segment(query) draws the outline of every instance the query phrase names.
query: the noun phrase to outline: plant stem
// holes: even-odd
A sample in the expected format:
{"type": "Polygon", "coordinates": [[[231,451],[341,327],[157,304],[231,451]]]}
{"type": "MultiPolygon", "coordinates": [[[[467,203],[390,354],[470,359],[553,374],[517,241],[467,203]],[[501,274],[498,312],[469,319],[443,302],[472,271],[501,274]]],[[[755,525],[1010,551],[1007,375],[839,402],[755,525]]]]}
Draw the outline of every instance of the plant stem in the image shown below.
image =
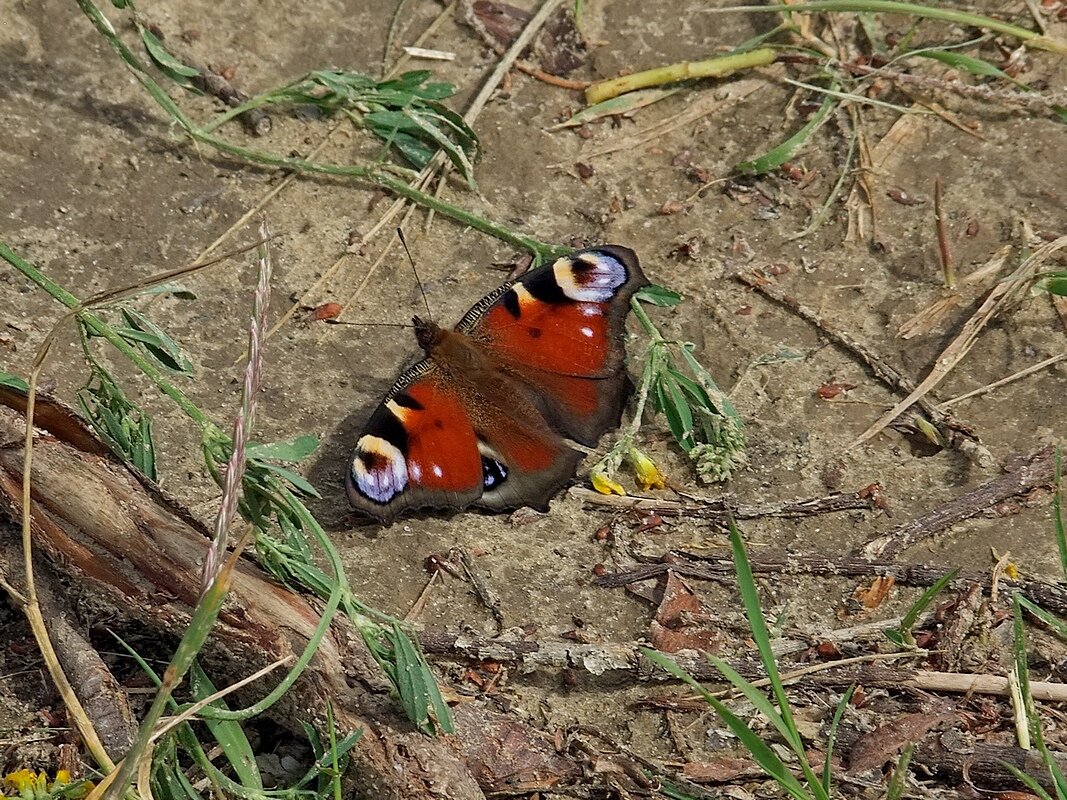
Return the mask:
{"type": "MultiPolygon", "coordinates": [[[[167,380],[163,373],[112,329],[108,324],[92,313],[83,309],[76,312],[77,319],[91,332],[105,339],[141,370],[165,394],[174,401],[179,408],[203,428],[217,428],[212,421],[179,389],[167,380]]],[[[82,305],[78,298],[60,286],[30,263],[21,258],[0,240],[0,257],[9,263],[60,302],[71,309],[79,309],[82,305]]]]}
{"type": "Polygon", "coordinates": [[[721,77],[742,69],[766,65],[775,61],[775,50],[768,48],[760,48],[739,53],[693,62],[680,62],[595,83],[586,89],[586,100],[589,105],[594,105],[622,94],[642,88],[704,77],[721,77]]]}
{"type": "Polygon", "coordinates": [[[705,9],[706,13],[743,12],[763,12],[784,13],[826,11],[833,12],[865,12],[903,14],[934,19],[986,29],[1015,37],[1023,41],[1027,46],[1067,55],[1067,43],[1039,33],[988,17],[954,9],[942,8],[893,0],[812,0],[793,5],[773,4],[762,6],[735,6],[712,9],[705,9]]]}
{"type": "Polygon", "coordinates": [[[357,179],[386,190],[531,253],[540,261],[551,259],[569,250],[515,232],[509,228],[420,191],[397,177],[377,168],[357,166],[338,166],[279,156],[237,145],[211,133],[211,127],[201,128],[194,124],[151,76],[146,65],[126,46],[104,14],[89,0],[77,0],[79,6],[96,28],[107,40],[155,101],[189,136],[220,151],[252,163],[306,173],[325,174],[357,179]]]}

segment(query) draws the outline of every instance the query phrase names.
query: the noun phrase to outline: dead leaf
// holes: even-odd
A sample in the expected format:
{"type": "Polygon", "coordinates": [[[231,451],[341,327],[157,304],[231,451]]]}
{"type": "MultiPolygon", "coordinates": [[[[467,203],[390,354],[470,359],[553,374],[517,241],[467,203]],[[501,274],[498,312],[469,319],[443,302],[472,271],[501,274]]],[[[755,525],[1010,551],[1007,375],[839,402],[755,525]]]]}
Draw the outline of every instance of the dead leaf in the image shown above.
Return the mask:
{"type": "Polygon", "coordinates": [[[848,772],[854,774],[881,767],[887,762],[893,759],[908,744],[918,743],[928,732],[938,725],[955,718],[954,714],[933,714],[911,713],[902,715],[892,721],[861,736],[853,745],[850,752],[848,772]]]}
{"type": "Polygon", "coordinates": [[[857,388],[855,384],[839,382],[832,379],[818,387],[817,394],[821,399],[828,400],[833,399],[841,395],[846,393],[852,389],[857,388]]]}
{"type": "Polygon", "coordinates": [[[853,598],[860,602],[865,609],[873,609],[879,607],[888,597],[895,583],[895,578],[891,576],[879,576],[874,579],[868,588],[859,588],[853,593],[853,598]]]}
{"type": "Polygon", "coordinates": [[[314,308],[309,315],[310,320],[317,321],[335,319],[342,313],[342,307],[339,303],[333,302],[326,302],[314,308]]]}
{"type": "Polygon", "coordinates": [[[711,616],[700,600],[683,580],[668,571],[661,601],[650,627],[650,638],[653,645],[658,650],[671,653],[687,649],[711,652],[717,652],[721,644],[721,634],[717,628],[708,626],[711,616]]]}
{"type": "Polygon", "coordinates": [[[715,758],[711,761],[695,762],[688,762],[682,766],[682,776],[696,783],[705,784],[723,783],[741,778],[756,777],[762,773],[752,760],[724,755],[715,758]]]}
{"type": "Polygon", "coordinates": [[[576,780],[580,775],[575,761],[559,756],[553,737],[535,730],[528,725],[491,711],[479,703],[465,703],[452,710],[458,739],[463,742],[463,757],[470,772],[485,793],[525,793],[544,790],[576,780]]]}

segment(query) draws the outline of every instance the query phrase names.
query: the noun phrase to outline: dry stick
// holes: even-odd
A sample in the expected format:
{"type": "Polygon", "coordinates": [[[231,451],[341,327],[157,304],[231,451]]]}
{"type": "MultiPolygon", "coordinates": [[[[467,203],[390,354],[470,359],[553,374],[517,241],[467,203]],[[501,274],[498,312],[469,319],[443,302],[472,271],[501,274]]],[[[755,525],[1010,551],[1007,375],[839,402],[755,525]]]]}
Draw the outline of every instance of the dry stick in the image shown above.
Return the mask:
{"type": "Polygon", "coordinates": [[[903,411],[918,402],[960,363],[974,345],[985,326],[997,315],[1021,299],[1041,264],[1059,250],[1067,246],[1067,234],[1038,248],[1007,279],[993,287],[986,299],[975,313],[963,326],[960,332],[939,356],[926,378],[904,399],[861,434],[849,447],[854,447],[870,439],[894,421],[903,411]]]}
{"type": "Polygon", "coordinates": [[[477,596],[482,603],[490,612],[497,626],[498,632],[504,629],[505,625],[501,599],[489,583],[485,576],[474,563],[468,552],[463,547],[455,547],[452,551],[457,554],[463,569],[477,596]]]}
{"type": "Polygon", "coordinates": [[[1067,351],[1051,357],[1031,366],[996,381],[940,403],[940,407],[943,408],[986,393],[1000,387],[1014,382],[1057,363],[1067,358],[1067,351]]]}
{"type": "Polygon", "coordinates": [[[858,549],[857,554],[867,558],[891,558],[903,550],[987,509],[1011,497],[1023,494],[1035,488],[1051,483],[1054,473],[1054,449],[1050,446],[1026,457],[1014,459],[1012,471],[989,481],[964,494],[957,497],[916,519],[898,526],[889,532],[875,536],[858,549]]]}
{"type": "MultiPolygon", "coordinates": [[[[466,632],[426,629],[419,633],[419,641],[426,653],[453,658],[516,663],[527,669],[577,669],[595,676],[609,675],[612,680],[624,674],[637,681],[663,680],[669,677],[643,656],[636,645],[627,643],[580,644],[562,640],[508,640],[473,636],[466,632]]],[[[876,654],[806,667],[789,674],[792,682],[828,686],[846,686],[854,683],[891,688],[906,688],[957,693],[974,693],[1007,696],[1007,678],[993,675],[943,672],[870,666],[868,662],[881,659],[914,657],[924,654],[920,652],[876,654]]],[[[722,674],[709,663],[702,653],[690,649],[671,654],[684,670],[700,681],[725,682],[722,674]]],[[[1030,682],[1034,698],[1054,702],[1067,701],[1067,683],[1030,682]]],[[[765,681],[765,668],[758,660],[730,660],[728,664],[749,681],[765,681]]]]}
{"type": "MultiPolygon", "coordinates": [[[[751,273],[739,273],[735,277],[764,296],[781,305],[818,329],[832,341],[866,364],[875,376],[894,391],[914,393],[915,384],[867,346],[855,339],[851,335],[828,322],[817,312],[801,304],[798,300],[764,277],[751,273]]],[[[924,397],[920,397],[915,401],[948,441],[980,466],[987,467],[993,465],[993,459],[987,448],[980,444],[972,428],[924,397]]]]}
{"type": "Polygon", "coordinates": [[[798,499],[751,505],[740,504],[730,495],[715,499],[684,495],[686,502],[646,497],[607,495],[582,487],[572,487],[569,494],[590,505],[619,509],[631,509],[644,512],[671,515],[700,517],[720,520],[732,515],[738,519],[752,519],[764,517],[804,517],[849,510],[874,508],[871,497],[858,492],[842,493],[822,497],[798,499]]]}

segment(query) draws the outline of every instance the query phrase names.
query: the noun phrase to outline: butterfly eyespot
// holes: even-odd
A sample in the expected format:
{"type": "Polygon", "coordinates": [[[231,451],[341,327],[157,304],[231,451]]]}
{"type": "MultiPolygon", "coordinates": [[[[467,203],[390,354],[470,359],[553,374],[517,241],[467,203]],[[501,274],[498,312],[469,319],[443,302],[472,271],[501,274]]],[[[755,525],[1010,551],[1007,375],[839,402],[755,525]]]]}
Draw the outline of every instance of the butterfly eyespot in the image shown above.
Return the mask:
{"type": "Polygon", "coordinates": [[[627,269],[621,262],[610,256],[603,254],[588,253],[575,258],[564,257],[556,261],[553,267],[553,274],[559,287],[568,299],[582,303],[602,303],[610,301],[615,294],[615,290],[627,282],[627,269]]]}
{"type": "Polygon", "coordinates": [[[358,441],[350,472],[350,487],[355,489],[362,495],[378,503],[387,503],[405,488],[409,477],[403,453],[394,445],[379,437],[365,435],[358,441]]]}
{"type": "Polygon", "coordinates": [[[494,459],[482,456],[483,485],[486,490],[494,489],[498,487],[506,481],[508,477],[508,470],[506,466],[494,459]]]}

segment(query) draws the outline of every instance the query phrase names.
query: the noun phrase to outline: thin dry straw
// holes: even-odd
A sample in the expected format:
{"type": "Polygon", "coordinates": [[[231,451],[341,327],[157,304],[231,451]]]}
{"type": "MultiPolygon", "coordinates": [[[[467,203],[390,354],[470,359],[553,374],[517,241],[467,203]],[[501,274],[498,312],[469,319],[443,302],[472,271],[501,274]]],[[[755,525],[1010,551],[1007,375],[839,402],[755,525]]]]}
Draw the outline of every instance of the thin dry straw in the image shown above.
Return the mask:
{"type": "Polygon", "coordinates": [[[263,360],[262,341],[266,328],[272,272],[272,263],[269,240],[269,225],[264,216],[260,225],[261,239],[265,242],[258,248],[258,278],[249,330],[249,356],[245,371],[241,409],[235,420],[231,455],[225,473],[222,501],[215,522],[214,538],[204,561],[201,584],[202,599],[221,572],[228,539],[228,532],[236,515],[246,463],[246,449],[254,425],[257,395],[261,385],[263,360]]]}

